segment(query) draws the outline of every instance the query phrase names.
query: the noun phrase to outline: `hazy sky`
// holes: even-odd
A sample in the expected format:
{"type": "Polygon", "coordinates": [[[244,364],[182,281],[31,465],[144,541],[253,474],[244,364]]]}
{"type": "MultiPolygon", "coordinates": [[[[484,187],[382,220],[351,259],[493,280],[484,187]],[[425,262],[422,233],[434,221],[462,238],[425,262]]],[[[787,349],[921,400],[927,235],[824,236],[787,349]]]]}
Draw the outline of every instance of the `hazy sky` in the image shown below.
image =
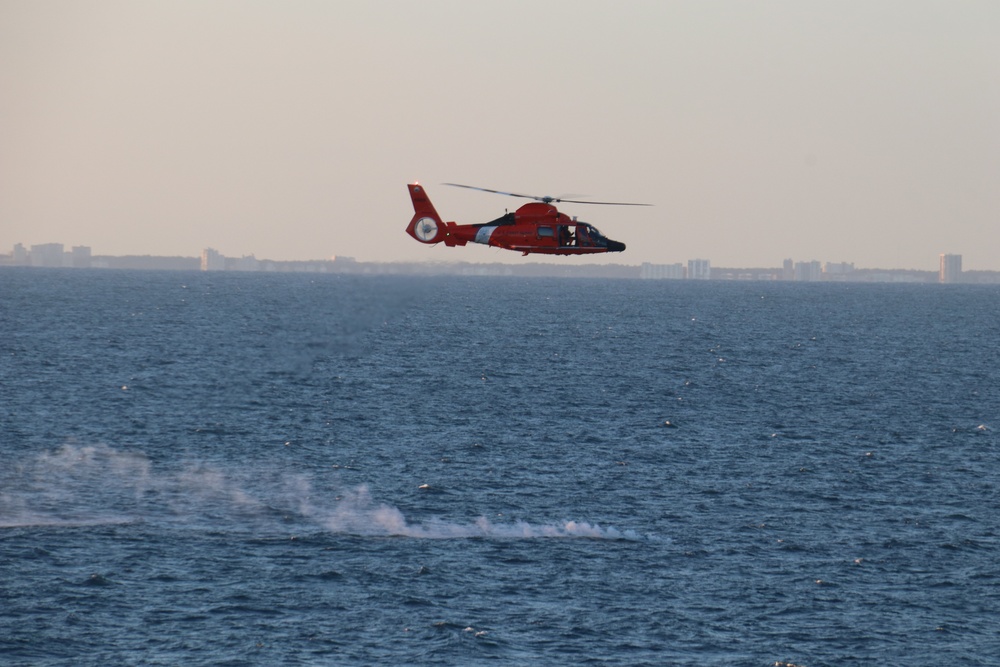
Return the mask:
{"type": "Polygon", "coordinates": [[[522,204],[520,200],[442,186],[445,181],[538,194],[585,194],[598,199],[654,203],[652,208],[561,205],[629,247],[625,254],[592,258],[549,258],[554,262],[673,263],[704,256],[717,266],[777,266],[785,259],[853,262],[860,267],[937,269],[938,253],[961,253],[965,269],[1000,269],[1000,2],[951,0],[725,1],[370,1],[0,0],[0,253],[20,242],[91,246],[95,254],[197,255],[208,245],[229,256],[306,260],[345,254],[363,261],[540,261],[484,246],[422,246],[403,232],[412,214],[405,183],[421,181],[445,220],[482,223],[522,204]]]}

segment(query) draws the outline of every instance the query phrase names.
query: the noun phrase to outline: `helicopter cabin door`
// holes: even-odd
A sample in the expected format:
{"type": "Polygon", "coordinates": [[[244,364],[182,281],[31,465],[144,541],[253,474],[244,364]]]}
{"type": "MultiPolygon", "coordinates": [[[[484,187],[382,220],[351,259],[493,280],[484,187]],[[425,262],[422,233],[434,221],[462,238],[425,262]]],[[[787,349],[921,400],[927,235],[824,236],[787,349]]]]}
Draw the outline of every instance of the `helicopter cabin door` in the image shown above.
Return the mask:
{"type": "Polygon", "coordinates": [[[575,237],[572,226],[568,225],[558,225],[558,235],[559,245],[563,247],[570,247],[575,245],[575,237]]]}

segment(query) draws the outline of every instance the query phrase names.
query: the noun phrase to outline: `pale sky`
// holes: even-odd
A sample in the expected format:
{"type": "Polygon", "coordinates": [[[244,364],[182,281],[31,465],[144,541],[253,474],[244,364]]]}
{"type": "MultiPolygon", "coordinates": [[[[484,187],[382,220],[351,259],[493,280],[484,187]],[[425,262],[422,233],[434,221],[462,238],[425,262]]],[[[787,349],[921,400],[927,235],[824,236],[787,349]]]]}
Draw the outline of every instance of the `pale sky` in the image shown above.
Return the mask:
{"type": "Polygon", "coordinates": [[[707,257],[715,267],[779,266],[783,259],[853,262],[860,267],[937,269],[939,253],[962,253],[964,269],[1000,269],[1000,1],[906,0],[398,1],[260,0],[0,0],[0,254],[18,244],[89,245],[95,254],[197,255],[207,246],[231,256],[294,260],[349,256],[365,261],[672,263],[707,257]],[[560,210],[589,222],[629,247],[622,255],[544,258],[477,246],[423,246],[404,233],[412,211],[405,185],[422,182],[443,218],[461,223],[486,222],[525,201],[440,185],[446,181],[541,195],[584,194],[599,200],[649,202],[653,208],[560,205],[560,210]]]}

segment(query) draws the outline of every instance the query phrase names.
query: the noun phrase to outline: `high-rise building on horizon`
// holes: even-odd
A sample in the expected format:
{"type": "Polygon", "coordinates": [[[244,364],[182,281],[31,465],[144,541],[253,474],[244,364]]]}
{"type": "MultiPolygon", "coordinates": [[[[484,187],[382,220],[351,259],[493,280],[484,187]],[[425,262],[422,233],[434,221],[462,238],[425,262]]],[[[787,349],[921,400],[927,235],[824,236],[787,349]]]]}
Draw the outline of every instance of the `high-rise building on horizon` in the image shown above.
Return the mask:
{"type": "Polygon", "coordinates": [[[30,253],[21,242],[14,245],[11,255],[13,265],[19,266],[30,264],[30,253]]]}
{"type": "Polygon", "coordinates": [[[71,261],[71,266],[74,268],[90,268],[92,254],[90,246],[73,246],[70,253],[71,261]]]}
{"type": "Polygon", "coordinates": [[[952,283],[961,282],[962,276],[962,256],[957,254],[941,254],[939,258],[940,259],[939,278],[939,283],[952,283]]]}
{"type": "Polygon", "coordinates": [[[842,280],[855,270],[854,263],[843,262],[826,262],[823,267],[823,278],[826,280],[842,280]]]}
{"type": "Polygon", "coordinates": [[[822,274],[822,269],[821,264],[818,260],[814,260],[807,262],[795,262],[795,280],[813,282],[821,280],[822,274]]]}
{"type": "Polygon", "coordinates": [[[60,243],[48,243],[42,244],[32,245],[30,249],[30,260],[31,266],[37,267],[56,268],[60,268],[64,266],[64,246],[60,243]]]}
{"type": "Polygon", "coordinates": [[[201,258],[201,263],[200,267],[202,271],[218,271],[225,270],[226,266],[225,257],[213,248],[206,248],[202,251],[201,258]]]}
{"type": "Polygon", "coordinates": [[[687,279],[708,280],[711,278],[711,269],[710,260],[706,259],[693,259],[688,261],[687,279]]]}
{"type": "Polygon", "coordinates": [[[684,269],[683,265],[679,263],[671,264],[655,264],[644,262],[640,268],[640,279],[680,279],[684,278],[684,269]]]}

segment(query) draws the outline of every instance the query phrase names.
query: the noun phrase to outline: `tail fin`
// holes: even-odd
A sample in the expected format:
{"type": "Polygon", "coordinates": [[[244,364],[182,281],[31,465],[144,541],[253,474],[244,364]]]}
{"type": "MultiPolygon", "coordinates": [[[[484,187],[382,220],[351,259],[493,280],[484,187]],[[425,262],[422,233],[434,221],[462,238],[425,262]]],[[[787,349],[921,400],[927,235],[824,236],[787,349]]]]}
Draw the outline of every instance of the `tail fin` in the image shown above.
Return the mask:
{"type": "Polygon", "coordinates": [[[407,233],[420,242],[430,244],[437,243],[445,239],[446,233],[446,226],[438,214],[422,186],[416,183],[408,184],[409,191],[414,209],[414,215],[406,229],[407,233]]]}

